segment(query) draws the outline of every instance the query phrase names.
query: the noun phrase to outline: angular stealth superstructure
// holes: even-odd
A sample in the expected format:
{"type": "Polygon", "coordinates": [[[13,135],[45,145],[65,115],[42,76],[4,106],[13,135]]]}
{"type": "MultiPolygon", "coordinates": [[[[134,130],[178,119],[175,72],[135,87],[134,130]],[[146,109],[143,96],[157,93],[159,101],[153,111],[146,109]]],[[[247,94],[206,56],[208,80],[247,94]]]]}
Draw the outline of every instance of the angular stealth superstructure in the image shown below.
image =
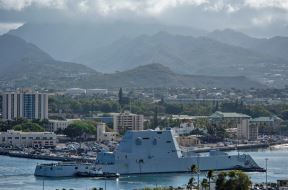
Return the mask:
{"type": "Polygon", "coordinates": [[[183,152],[178,145],[172,130],[166,130],[160,131],[149,130],[145,131],[127,131],[116,150],[112,153],[100,153],[96,161],[97,167],[102,169],[105,172],[125,174],[161,173],[166,173],[189,172],[192,165],[196,165],[201,170],[221,170],[238,169],[250,171],[260,171],[261,169],[250,156],[245,154],[241,155],[229,155],[223,152],[217,151],[211,151],[209,155],[202,156],[193,152],[183,152]]]}
{"type": "MultiPolygon", "coordinates": [[[[223,170],[238,169],[248,171],[263,171],[250,156],[246,154],[238,155],[229,155],[226,153],[218,151],[212,151],[207,155],[200,155],[193,152],[185,152],[179,147],[172,130],[164,130],[160,131],[154,130],[147,130],[145,131],[127,131],[118,146],[114,152],[102,152],[98,154],[96,162],[93,168],[107,174],[119,173],[120,175],[137,174],[162,173],[179,173],[190,172],[191,165],[194,165],[202,171],[213,170],[223,170]]],[[[48,169],[46,170],[47,174],[43,173],[43,166],[40,165],[36,167],[35,175],[40,174],[43,176],[51,176],[48,169]]],[[[75,170],[73,175],[77,174],[77,170],[75,170]]]]}

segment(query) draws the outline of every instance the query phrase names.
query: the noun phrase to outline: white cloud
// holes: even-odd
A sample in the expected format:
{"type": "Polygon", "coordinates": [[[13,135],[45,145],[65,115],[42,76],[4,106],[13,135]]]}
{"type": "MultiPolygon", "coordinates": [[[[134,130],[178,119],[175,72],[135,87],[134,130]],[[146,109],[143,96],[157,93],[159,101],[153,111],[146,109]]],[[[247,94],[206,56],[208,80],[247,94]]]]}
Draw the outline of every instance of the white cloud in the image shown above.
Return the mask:
{"type": "Polygon", "coordinates": [[[286,10],[288,10],[288,0],[245,0],[244,4],[252,8],[258,8],[256,9],[267,8],[278,8],[286,10]]]}
{"type": "Polygon", "coordinates": [[[219,1],[214,1],[213,3],[211,2],[206,5],[205,10],[208,11],[220,12],[233,13],[238,11],[239,9],[240,11],[240,5],[234,2],[235,3],[231,2],[222,0],[217,0],[219,1]]]}
{"type": "Polygon", "coordinates": [[[25,8],[29,7],[33,5],[41,7],[46,7],[60,9],[65,7],[66,3],[69,0],[0,0],[0,8],[3,9],[11,10],[15,10],[19,11],[25,8]]]}
{"type": "Polygon", "coordinates": [[[264,15],[266,16],[262,16],[256,17],[252,19],[252,23],[256,25],[261,25],[259,26],[264,25],[271,24],[274,18],[272,15],[264,15]]]}
{"type": "Polygon", "coordinates": [[[154,14],[158,14],[168,9],[184,5],[188,5],[197,6],[208,2],[208,0],[0,0],[0,9],[15,10],[19,11],[28,7],[33,6],[44,7],[49,8],[60,9],[69,8],[73,7],[78,9],[78,11],[84,12],[93,11],[97,11],[101,13],[106,14],[110,12],[115,12],[125,10],[150,13],[154,14]]]}
{"type": "Polygon", "coordinates": [[[71,10],[75,11],[75,10],[83,13],[88,12],[95,12],[102,15],[106,15],[120,11],[125,11],[125,10],[137,13],[138,14],[148,14],[157,15],[162,13],[170,9],[176,8],[182,6],[202,6],[203,10],[214,11],[222,11],[226,12],[231,13],[238,11],[239,9],[247,7],[255,9],[270,8],[279,8],[283,9],[288,10],[288,0],[0,0],[0,9],[13,10],[19,11],[31,6],[34,6],[42,8],[61,9],[71,10]]]}
{"type": "Polygon", "coordinates": [[[23,25],[25,23],[17,23],[19,22],[13,23],[15,22],[9,23],[1,23],[0,21],[0,34],[3,34],[13,29],[15,29],[23,25]]]}

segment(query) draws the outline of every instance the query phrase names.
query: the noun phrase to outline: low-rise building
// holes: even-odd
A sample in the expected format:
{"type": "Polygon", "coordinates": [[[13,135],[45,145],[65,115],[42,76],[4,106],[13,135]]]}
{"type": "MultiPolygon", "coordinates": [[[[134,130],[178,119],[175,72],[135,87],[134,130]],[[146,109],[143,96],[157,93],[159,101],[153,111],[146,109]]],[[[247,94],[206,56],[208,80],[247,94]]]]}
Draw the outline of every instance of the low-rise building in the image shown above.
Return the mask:
{"type": "Polygon", "coordinates": [[[201,144],[200,141],[200,140],[197,136],[193,135],[189,135],[191,136],[179,136],[178,135],[177,140],[180,146],[186,147],[190,147],[192,146],[201,144]]]}
{"type": "Polygon", "coordinates": [[[172,130],[173,130],[175,134],[180,135],[188,135],[195,129],[193,123],[181,123],[179,127],[173,127],[172,130]]]}
{"type": "Polygon", "coordinates": [[[86,91],[86,95],[90,96],[97,95],[104,95],[108,93],[108,90],[106,89],[87,89],[86,91]]]}
{"type": "Polygon", "coordinates": [[[25,132],[19,131],[9,130],[6,132],[1,132],[0,135],[0,145],[5,146],[25,147],[30,147],[39,148],[43,147],[47,148],[51,147],[55,147],[56,145],[57,138],[55,133],[51,132],[25,132]]]}
{"type": "Polygon", "coordinates": [[[79,96],[87,94],[86,93],[86,89],[76,88],[68,88],[70,89],[66,89],[65,94],[72,96],[79,96]]]}
{"type": "Polygon", "coordinates": [[[47,124],[46,122],[44,125],[45,130],[51,132],[55,132],[59,130],[63,130],[67,128],[72,122],[80,120],[81,119],[69,119],[65,120],[49,120],[47,124]]]}
{"type": "Polygon", "coordinates": [[[106,132],[106,124],[104,123],[98,123],[97,126],[97,133],[96,140],[100,142],[103,141],[113,141],[117,140],[118,133],[116,132],[106,132]]]}

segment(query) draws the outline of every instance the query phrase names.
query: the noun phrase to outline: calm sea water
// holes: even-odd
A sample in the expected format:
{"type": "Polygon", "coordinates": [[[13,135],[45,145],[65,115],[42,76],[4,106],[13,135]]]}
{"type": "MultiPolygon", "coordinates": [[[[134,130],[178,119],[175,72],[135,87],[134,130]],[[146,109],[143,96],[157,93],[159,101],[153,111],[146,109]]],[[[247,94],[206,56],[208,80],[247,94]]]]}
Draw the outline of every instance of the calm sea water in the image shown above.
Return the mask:
{"type": "MultiPolygon", "coordinates": [[[[93,187],[106,187],[107,190],[130,190],[143,187],[168,186],[183,186],[189,180],[190,176],[189,174],[172,174],[129,176],[121,177],[117,180],[107,180],[91,178],[59,178],[55,179],[47,178],[38,178],[33,175],[34,169],[37,163],[42,163],[47,161],[34,160],[28,159],[7,157],[5,156],[0,156],[0,190],[39,190],[43,189],[43,181],[45,190],[52,190],[65,188],[68,189],[72,188],[76,190],[87,190],[93,187]]],[[[269,158],[268,165],[268,181],[275,181],[279,179],[288,177],[288,150],[287,146],[282,146],[280,147],[274,147],[267,149],[262,149],[246,151],[253,157],[260,166],[265,167],[265,158],[269,158]]],[[[265,173],[249,173],[253,181],[260,182],[265,182],[265,173]]]]}

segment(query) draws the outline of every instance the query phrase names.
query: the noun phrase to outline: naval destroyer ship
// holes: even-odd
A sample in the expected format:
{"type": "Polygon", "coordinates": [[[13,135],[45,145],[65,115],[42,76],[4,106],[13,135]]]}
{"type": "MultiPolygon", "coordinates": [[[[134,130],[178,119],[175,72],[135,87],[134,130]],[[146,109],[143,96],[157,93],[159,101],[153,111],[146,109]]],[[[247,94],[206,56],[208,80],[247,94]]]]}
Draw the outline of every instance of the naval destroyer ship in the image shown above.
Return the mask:
{"type": "Polygon", "coordinates": [[[100,173],[125,175],[134,174],[167,173],[179,173],[190,172],[191,165],[196,165],[201,171],[216,170],[230,170],[235,169],[247,171],[262,171],[263,169],[259,167],[249,154],[244,154],[230,155],[224,152],[214,150],[205,155],[201,155],[191,151],[185,151],[181,149],[176,140],[174,132],[169,129],[165,130],[127,131],[114,152],[102,152],[98,154],[95,163],[84,167],[80,164],[69,167],[63,167],[59,164],[49,165],[45,164],[37,165],[35,171],[35,175],[42,176],[61,176],[61,174],[70,175],[77,175],[78,172],[88,172],[92,169],[100,173]]]}

